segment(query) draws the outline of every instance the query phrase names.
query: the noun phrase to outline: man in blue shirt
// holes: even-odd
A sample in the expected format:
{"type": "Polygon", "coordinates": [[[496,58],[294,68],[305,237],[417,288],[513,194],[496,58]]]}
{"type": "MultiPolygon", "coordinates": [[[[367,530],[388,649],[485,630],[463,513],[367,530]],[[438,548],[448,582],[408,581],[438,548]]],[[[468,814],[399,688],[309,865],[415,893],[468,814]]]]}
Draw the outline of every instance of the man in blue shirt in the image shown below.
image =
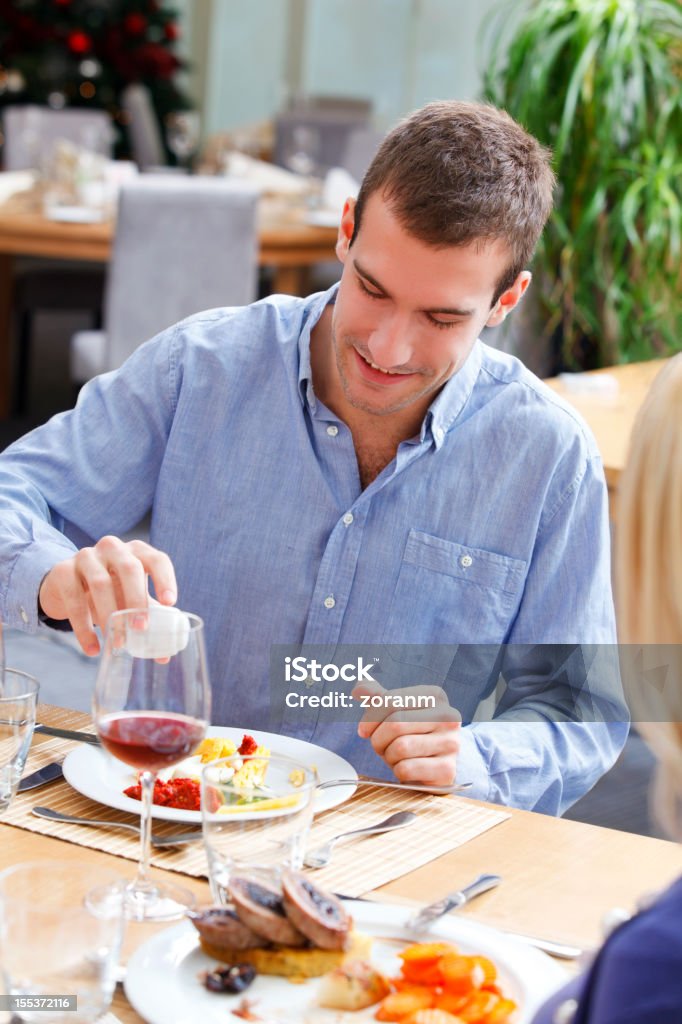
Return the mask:
{"type": "Polygon", "coordinates": [[[345,204],[336,248],[344,269],[339,287],[304,300],[277,296],[245,308],[200,313],[142,346],[119,371],[95,379],[83,390],[77,407],[24,438],[0,456],[0,618],[15,626],[35,629],[39,618],[69,620],[84,650],[95,655],[99,645],[95,629],[113,609],[146,602],[148,574],[160,601],[199,613],[206,620],[216,722],[264,728],[272,645],[397,644],[420,678],[449,686],[436,714],[366,716],[357,728],[323,716],[282,712],[277,727],[337,749],[363,771],[390,770],[401,779],[447,784],[458,776],[474,783],[472,795],[557,813],[574,800],[612,763],[626,735],[625,714],[605,682],[591,680],[590,721],[580,721],[585,704],[580,695],[567,715],[551,672],[510,662],[500,717],[461,728],[495,684],[494,672],[464,670],[452,679],[453,645],[612,644],[615,640],[610,582],[607,499],[599,453],[581,421],[517,361],[478,342],[481,328],[501,323],[531,282],[526,266],[551,208],[553,180],[546,152],[505,114],[478,104],[438,103],[418,111],[388,135],[364,180],[358,199],[345,204]],[[117,539],[152,509],[151,545],[117,539]]]}

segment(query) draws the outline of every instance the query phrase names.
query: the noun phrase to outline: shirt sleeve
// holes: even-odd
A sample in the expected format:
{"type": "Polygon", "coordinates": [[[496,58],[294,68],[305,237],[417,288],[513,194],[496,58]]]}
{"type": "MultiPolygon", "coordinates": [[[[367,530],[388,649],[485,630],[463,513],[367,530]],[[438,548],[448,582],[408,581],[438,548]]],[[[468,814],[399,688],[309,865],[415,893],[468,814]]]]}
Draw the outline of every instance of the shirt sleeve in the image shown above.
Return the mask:
{"type": "Polygon", "coordinates": [[[585,793],[614,762],[628,735],[629,716],[620,681],[610,577],[611,571],[607,492],[600,460],[595,456],[585,459],[567,487],[546,512],[541,522],[522,598],[503,657],[501,673],[504,689],[487,721],[478,721],[463,730],[458,772],[461,781],[473,780],[472,797],[558,815],[585,793]]]}
{"type": "Polygon", "coordinates": [[[0,619],[11,627],[34,632],[38,625],[38,591],[43,577],[53,566],[107,533],[119,534],[133,528],[150,509],[172,421],[178,383],[177,328],[173,328],[140,347],[120,370],[95,378],[82,389],[76,408],[58,415],[5,450],[0,456],[0,619]]]}

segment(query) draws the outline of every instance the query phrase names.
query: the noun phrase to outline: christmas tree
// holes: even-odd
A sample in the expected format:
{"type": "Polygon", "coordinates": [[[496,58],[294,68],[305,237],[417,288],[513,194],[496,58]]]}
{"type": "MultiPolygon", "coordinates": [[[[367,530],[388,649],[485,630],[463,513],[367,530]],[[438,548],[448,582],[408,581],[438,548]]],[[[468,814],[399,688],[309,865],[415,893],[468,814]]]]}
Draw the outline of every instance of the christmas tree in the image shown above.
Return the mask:
{"type": "Polygon", "coordinates": [[[164,119],[169,112],[191,108],[192,104],[178,86],[176,77],[186,66],[174,51],[179,32],[176,11],[160,0],[0,0],[0,104],[33,103],[55,107],[72,106],[107,109],[117,130],[117,156],[129,155],[125,112],[121,110],[119,99],[122,90],[131,83],[143,83],[149,89],[163,135],[164,119]]]}

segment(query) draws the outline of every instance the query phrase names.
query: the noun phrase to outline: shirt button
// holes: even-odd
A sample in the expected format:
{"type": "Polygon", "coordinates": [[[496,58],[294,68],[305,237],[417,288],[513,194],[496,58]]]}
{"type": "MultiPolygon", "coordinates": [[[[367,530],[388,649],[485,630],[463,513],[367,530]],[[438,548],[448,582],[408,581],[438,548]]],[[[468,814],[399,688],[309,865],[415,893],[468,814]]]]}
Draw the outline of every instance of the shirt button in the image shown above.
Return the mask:
{"type": "Polygon", "coordinates": [[[572,1024],[576,1016],[578,1008],[578,1001],[574,999],[570,999],[561,1003],[556,1009],[552,1020],[552,1024],[572,1024]]]}
{"type": "Polygon", "coordinates": [[[347,526],[352,524],[354,520],[353,514],[349,512],[343,515],[343,523],[347,526]]]}
{"type": "Polygon", "coordinates": [[[326,597],[324,601],[324,606],[328,609],[332,609],[335,605],[335,601],[334,597],[330,595],[330,596],[326,597]]]}
{"type": "Polygon", "coordinates": [[[22,606],[20,609],[20,615],[24,623],[27,624],[29,623],[29,617],[26,611],[22,606]]]}
{"type": "Polygon", "coordinates": [[[434,428],[434,434],[435,438],[439,441],[443,439],[444,433],[443,429],[439,427],[434,428]]]}
{"type": "Polygon", "coordinates": [[[468,555],[463,555],[460,559],[460,564],[462,568],[466,568],[470,567],[473,563],[473,559],[468,555]]]}
{"type": "Polygon", "coordinates": [[[336,437],[338,434],[338,427],[332,423],[331,425],[327,426],[327,434],[331,437],[336,437]]]}

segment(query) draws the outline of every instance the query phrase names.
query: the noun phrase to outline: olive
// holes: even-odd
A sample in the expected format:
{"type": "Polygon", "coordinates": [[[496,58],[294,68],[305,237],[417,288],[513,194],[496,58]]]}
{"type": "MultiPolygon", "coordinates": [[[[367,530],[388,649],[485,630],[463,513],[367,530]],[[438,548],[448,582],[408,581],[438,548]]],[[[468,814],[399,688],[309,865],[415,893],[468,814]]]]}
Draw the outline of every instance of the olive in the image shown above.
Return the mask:
{"type": "Polygon", "coordinates": [[[244,963],[222,968],[217,968],[211,972],[206,973],[204,981],[205,987],[210,991],[216,992],[237,993],[244,991],[253,981],[256,975],[255,969],[251,964],[244,963]]]}

